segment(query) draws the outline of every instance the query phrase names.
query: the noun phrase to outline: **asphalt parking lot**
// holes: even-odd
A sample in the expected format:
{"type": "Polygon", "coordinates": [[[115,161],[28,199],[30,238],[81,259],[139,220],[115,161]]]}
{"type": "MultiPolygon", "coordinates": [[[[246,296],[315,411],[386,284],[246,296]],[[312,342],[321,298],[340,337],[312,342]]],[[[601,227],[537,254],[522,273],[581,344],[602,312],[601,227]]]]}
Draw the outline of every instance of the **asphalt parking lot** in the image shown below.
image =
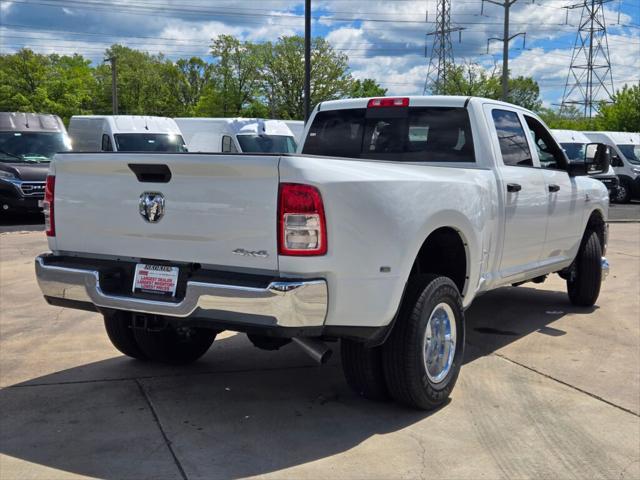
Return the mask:
{"type": "Polygon", "coordinates": [[[427,413],[408,410],[391,403],[372,403],[355,397],[344,383],[337,354],[325,367],[317,367],[292,344],[275,353],[254,349],[242,335],[222,334],[201,362],[185,368],[145,364],[123,357],[111,347],[97,314],[48,306],[41,297],[33,273],[33,257],[47,248],[42,232],[0,233],[0,479],[48,479],[90,477],[108,479],[176,479],[260,477],[279,478],[427,478],[472,479],[524,478],[579,479],[587,478],[640,479],[640,223],[611,224],[608,258],[613,270],[603,288],[597,308],[579,309],[568,303],[563,282],[555,276],[543,284],[504,288],[480,297],[467,312],[468,341],[465,364],[450,403],[438,412],[427,413]]]}

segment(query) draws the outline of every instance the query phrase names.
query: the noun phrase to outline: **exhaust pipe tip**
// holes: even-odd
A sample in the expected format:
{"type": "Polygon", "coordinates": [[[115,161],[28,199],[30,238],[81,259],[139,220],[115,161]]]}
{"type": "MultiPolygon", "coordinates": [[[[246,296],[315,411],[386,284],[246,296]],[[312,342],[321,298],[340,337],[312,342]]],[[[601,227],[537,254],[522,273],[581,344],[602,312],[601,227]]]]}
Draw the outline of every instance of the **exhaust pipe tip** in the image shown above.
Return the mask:
{"type": "Polygon", "coordinates": [[[295,343],[315,361],[319,364],[325,364],[330,359],[333,352],[332,349],[327,346],[325,342],[314,338],[295,337],[291,339],[295,343]]]}

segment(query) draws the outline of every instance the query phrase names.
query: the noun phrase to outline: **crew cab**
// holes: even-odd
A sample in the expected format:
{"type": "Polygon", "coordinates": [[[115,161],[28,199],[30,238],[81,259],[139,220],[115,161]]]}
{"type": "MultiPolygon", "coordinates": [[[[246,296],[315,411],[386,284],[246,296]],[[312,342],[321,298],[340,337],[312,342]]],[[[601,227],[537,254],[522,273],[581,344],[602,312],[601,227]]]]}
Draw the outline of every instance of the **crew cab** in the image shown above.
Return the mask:
{"type": "Polygon", "coordinates": [[[587,176],[587,171],[608,170],[608,150],[602,145],[587,145],[584,162],[571,162],[536,114],[510,104],[479,98],[434,96],[330,101],[317,104],[305,129],[305,139],[297,154],[187,154],[113,153],[57,155],[47,179],[46,204],[49,252],[35,258],[39,286],[49,304],[101,312],[110,341],[124,354],[140,360],[185,363],[201,358],[221,330],[245,332],[256,347],[274,351],[292,340],[321,363],[330,355],[329,343],[339,340],[345,378],[357,393],[369,399],[391,398],[414,407],[431,410],[443,404],[453,389],[462,364],[465,332],[464,312],[478,295],[502,286],[542,280],[553,272],[566,279],[569,301],[578,306],[594,305],[609,267],[606,258],[608,195],[604,184],[587,176]]]}

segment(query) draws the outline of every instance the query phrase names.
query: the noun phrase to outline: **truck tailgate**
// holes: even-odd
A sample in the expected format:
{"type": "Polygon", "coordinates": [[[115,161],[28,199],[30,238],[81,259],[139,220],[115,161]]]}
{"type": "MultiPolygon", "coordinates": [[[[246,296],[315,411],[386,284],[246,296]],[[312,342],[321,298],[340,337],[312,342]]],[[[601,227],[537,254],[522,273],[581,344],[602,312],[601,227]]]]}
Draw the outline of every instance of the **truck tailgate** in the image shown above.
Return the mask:
{"type": "Polygon", "coordinates": [[[277,270],[277,234],[278,156],[171,154],[66,154],[55,156],[55,213],[56,236],[51,245],[57,251],[185,262],[195,262],[205,265],[277,270]],[[161,194],[164,199],[164,215],[156,222],[149,222],[140,212],[140,198],[146,194],[161,194]],[[152,177],[139,179],[132,169],[132,165],[151,165],[151,171],[164,165],[171,171],[171,179],[166,183],[152,177]]]}

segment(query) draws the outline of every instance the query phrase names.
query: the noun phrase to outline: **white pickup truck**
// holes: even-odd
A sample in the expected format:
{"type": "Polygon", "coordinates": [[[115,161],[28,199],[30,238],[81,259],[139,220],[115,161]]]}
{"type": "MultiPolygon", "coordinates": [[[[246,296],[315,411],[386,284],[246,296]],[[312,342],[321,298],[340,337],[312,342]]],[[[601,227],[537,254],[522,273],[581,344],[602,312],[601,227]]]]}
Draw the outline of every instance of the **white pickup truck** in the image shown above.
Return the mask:
{"type": "Polygon", "coordinates": [[[566,279],[570,302],[586,307],[594,304],[609,266],[603,256],[607,239],[608,192],[602,183],[586,176],[587,170],[608,169],[608,150],[596,144],[588,146],[585,162],[571,163],[536,114],[509,104],[479,98],[451,97],[384,98],[325,101],[315,107],[298,154],[153,154],[139,153],[59,154],[54,160],[47,182],[45,205],[50,251],[36,258],[36,273],[42,291],[49,304],[100,312],[113,345],[126,355],[143,360],[186,363],[203,356],[221,330],[245,332],[256,347],[273,350],[293,340],[316,359],[325,360],[330,352],[327,342],[341,340],[342,363],[347,381],[356,392],[370,399],[389,398],[417,408],[432,409],[442,404],[452,391],[462,364],[465,334],[464,311],[479,294],[506,285],[542,280],[553,272],[566,279]]]}

